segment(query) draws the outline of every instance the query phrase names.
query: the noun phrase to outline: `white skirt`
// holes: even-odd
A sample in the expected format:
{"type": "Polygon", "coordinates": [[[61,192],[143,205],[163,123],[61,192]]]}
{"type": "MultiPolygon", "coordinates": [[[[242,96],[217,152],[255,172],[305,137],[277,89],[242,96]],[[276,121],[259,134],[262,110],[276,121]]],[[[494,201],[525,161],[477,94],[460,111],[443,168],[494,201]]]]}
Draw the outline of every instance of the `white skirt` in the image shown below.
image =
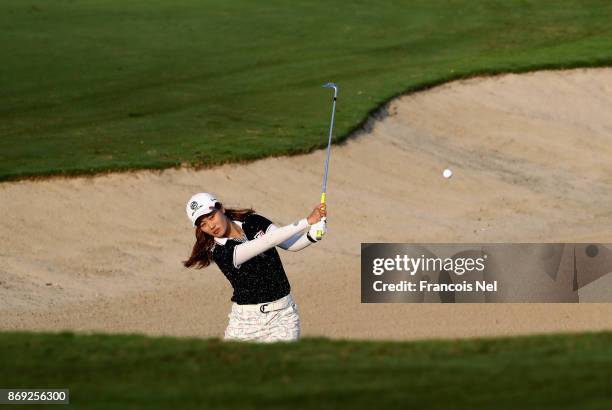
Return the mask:
{"type": "Polygon", "coordinates": [[[298,341],[300,334],[300,322],[298,308],[290,294],[273,302],[253,305],[239,305],[235,303],[232,304],[232,309],[229,315],[229,323],[225,331],[224,340],[263,342],[285,342],[298,341]]]}

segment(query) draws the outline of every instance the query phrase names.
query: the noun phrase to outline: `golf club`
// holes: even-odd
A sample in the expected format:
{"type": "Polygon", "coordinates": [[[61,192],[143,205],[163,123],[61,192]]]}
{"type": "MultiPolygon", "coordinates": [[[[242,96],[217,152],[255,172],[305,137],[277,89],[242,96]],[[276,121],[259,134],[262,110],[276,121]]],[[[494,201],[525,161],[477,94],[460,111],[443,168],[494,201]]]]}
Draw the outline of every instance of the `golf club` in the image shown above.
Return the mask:
{"type": "MultiPolygon", "coordinates": [[[[328,172],[333,129],[336,103],[338,91],[338,86],[334,83],[330,83],[323,84],[323,88],[333,88],[334,92],[333,97],[331,119],[326,157],[322,185],[321,204],[326,204],[326,195],[328,172]]],[[[319,240],[323,237],[323,231],[316,231],[316,239],[319,240]]],[[[321,218],[325,223],[326,217],[321,218]]]]}

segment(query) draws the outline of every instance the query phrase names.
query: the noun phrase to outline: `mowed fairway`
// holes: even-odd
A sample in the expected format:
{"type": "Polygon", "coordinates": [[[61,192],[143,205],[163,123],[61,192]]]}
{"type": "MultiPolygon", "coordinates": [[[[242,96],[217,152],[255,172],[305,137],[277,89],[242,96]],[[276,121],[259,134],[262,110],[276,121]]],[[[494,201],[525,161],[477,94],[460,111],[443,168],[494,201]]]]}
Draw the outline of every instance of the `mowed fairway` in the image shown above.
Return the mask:
{"type": "Polygon", "coordinates": [[[611,64],[612,60],[612,4],[608,1],[390,1],[382,3],[327,1],[266,2],[160,1],[38,1],[33,3],[13,0],[0,3],[0,180],[57,173],[84,173],[131,168],[161,168],[183,164],[206,165],[305,151],[324,146],[329,110],[329,92],[318,87],[326,81],[337,81],[341,87],[336,126],[336,140],[342,140],[365,121],[368,114],[395,95],[457,78],[483,73],[611,64]]]}
{"type": "Polygon", "coordinates": [[[609,409],[612,403],[609,381],[612,376],[612,333],[540,336],[464,341],[385,342],[331,341],[324,339],[305,339],[296,344],[258,345],[220,342],[216,340],[153,338],[126,335],[122,336],[5,333],[0,335],[0,358],[3,365],[0,382],[3,387],[70,388],[71,408],[80,409],[211,409],[254,409],[258,408],[329,409],[415,408],[422,409],[609,409]]]}

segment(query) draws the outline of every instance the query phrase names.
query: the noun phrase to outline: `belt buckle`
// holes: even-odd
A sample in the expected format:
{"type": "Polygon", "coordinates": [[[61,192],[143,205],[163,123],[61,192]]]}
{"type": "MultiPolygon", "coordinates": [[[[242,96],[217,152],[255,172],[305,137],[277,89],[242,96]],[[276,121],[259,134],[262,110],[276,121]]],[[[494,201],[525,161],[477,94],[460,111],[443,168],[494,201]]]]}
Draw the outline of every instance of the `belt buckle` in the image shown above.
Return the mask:
{"type": "Polygon", "coordinates": [[[266,304],[262,304],[260,307],[261,314],[262,313],[268,313],[266,312],[265,311],[265,307],[269,305],[267,302],[266,304]]]}

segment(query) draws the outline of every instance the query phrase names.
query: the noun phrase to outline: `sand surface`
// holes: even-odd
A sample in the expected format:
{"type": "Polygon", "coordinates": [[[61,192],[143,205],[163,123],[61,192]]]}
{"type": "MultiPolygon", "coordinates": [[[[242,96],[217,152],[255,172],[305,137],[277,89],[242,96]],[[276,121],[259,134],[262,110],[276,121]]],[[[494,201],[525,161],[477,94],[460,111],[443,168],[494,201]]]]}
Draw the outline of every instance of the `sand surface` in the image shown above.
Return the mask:
{"type": "MultiPolygon", "coordinates": [[[[300,309],[303,336],[321,335],[335,338],[386,339],[477,336],[605,329],[612,329],[612,304],[360,304],[360,242],[612,242],[612,68],[497,76],[460,81],[394,100],[345,144],[333,147],[328,186],[329,233],[323,242],[298,253],[280,251],[300,309]],[[447,167],[455,171],[452,180],[443,179],[441,173],[447,167]]],[[[184,211],[185,202],[195,191],[215,192],[227,206],[251,207],[281,225],[305,216],[318,200],[324,157],[323,151],[303,156],[266,159],[247,165],[229,165],[207,170],[175,169],[0,184],[0,329],[104,331],[206,337],[223,335],[230,304],[231,288],[216,266],[201,271],[184,269],[180,262],[187,257],[194,239],[184,211]]],[[[612,279],[605,277],[580,291],[583,298],[597,301],[612,279]]]]}

